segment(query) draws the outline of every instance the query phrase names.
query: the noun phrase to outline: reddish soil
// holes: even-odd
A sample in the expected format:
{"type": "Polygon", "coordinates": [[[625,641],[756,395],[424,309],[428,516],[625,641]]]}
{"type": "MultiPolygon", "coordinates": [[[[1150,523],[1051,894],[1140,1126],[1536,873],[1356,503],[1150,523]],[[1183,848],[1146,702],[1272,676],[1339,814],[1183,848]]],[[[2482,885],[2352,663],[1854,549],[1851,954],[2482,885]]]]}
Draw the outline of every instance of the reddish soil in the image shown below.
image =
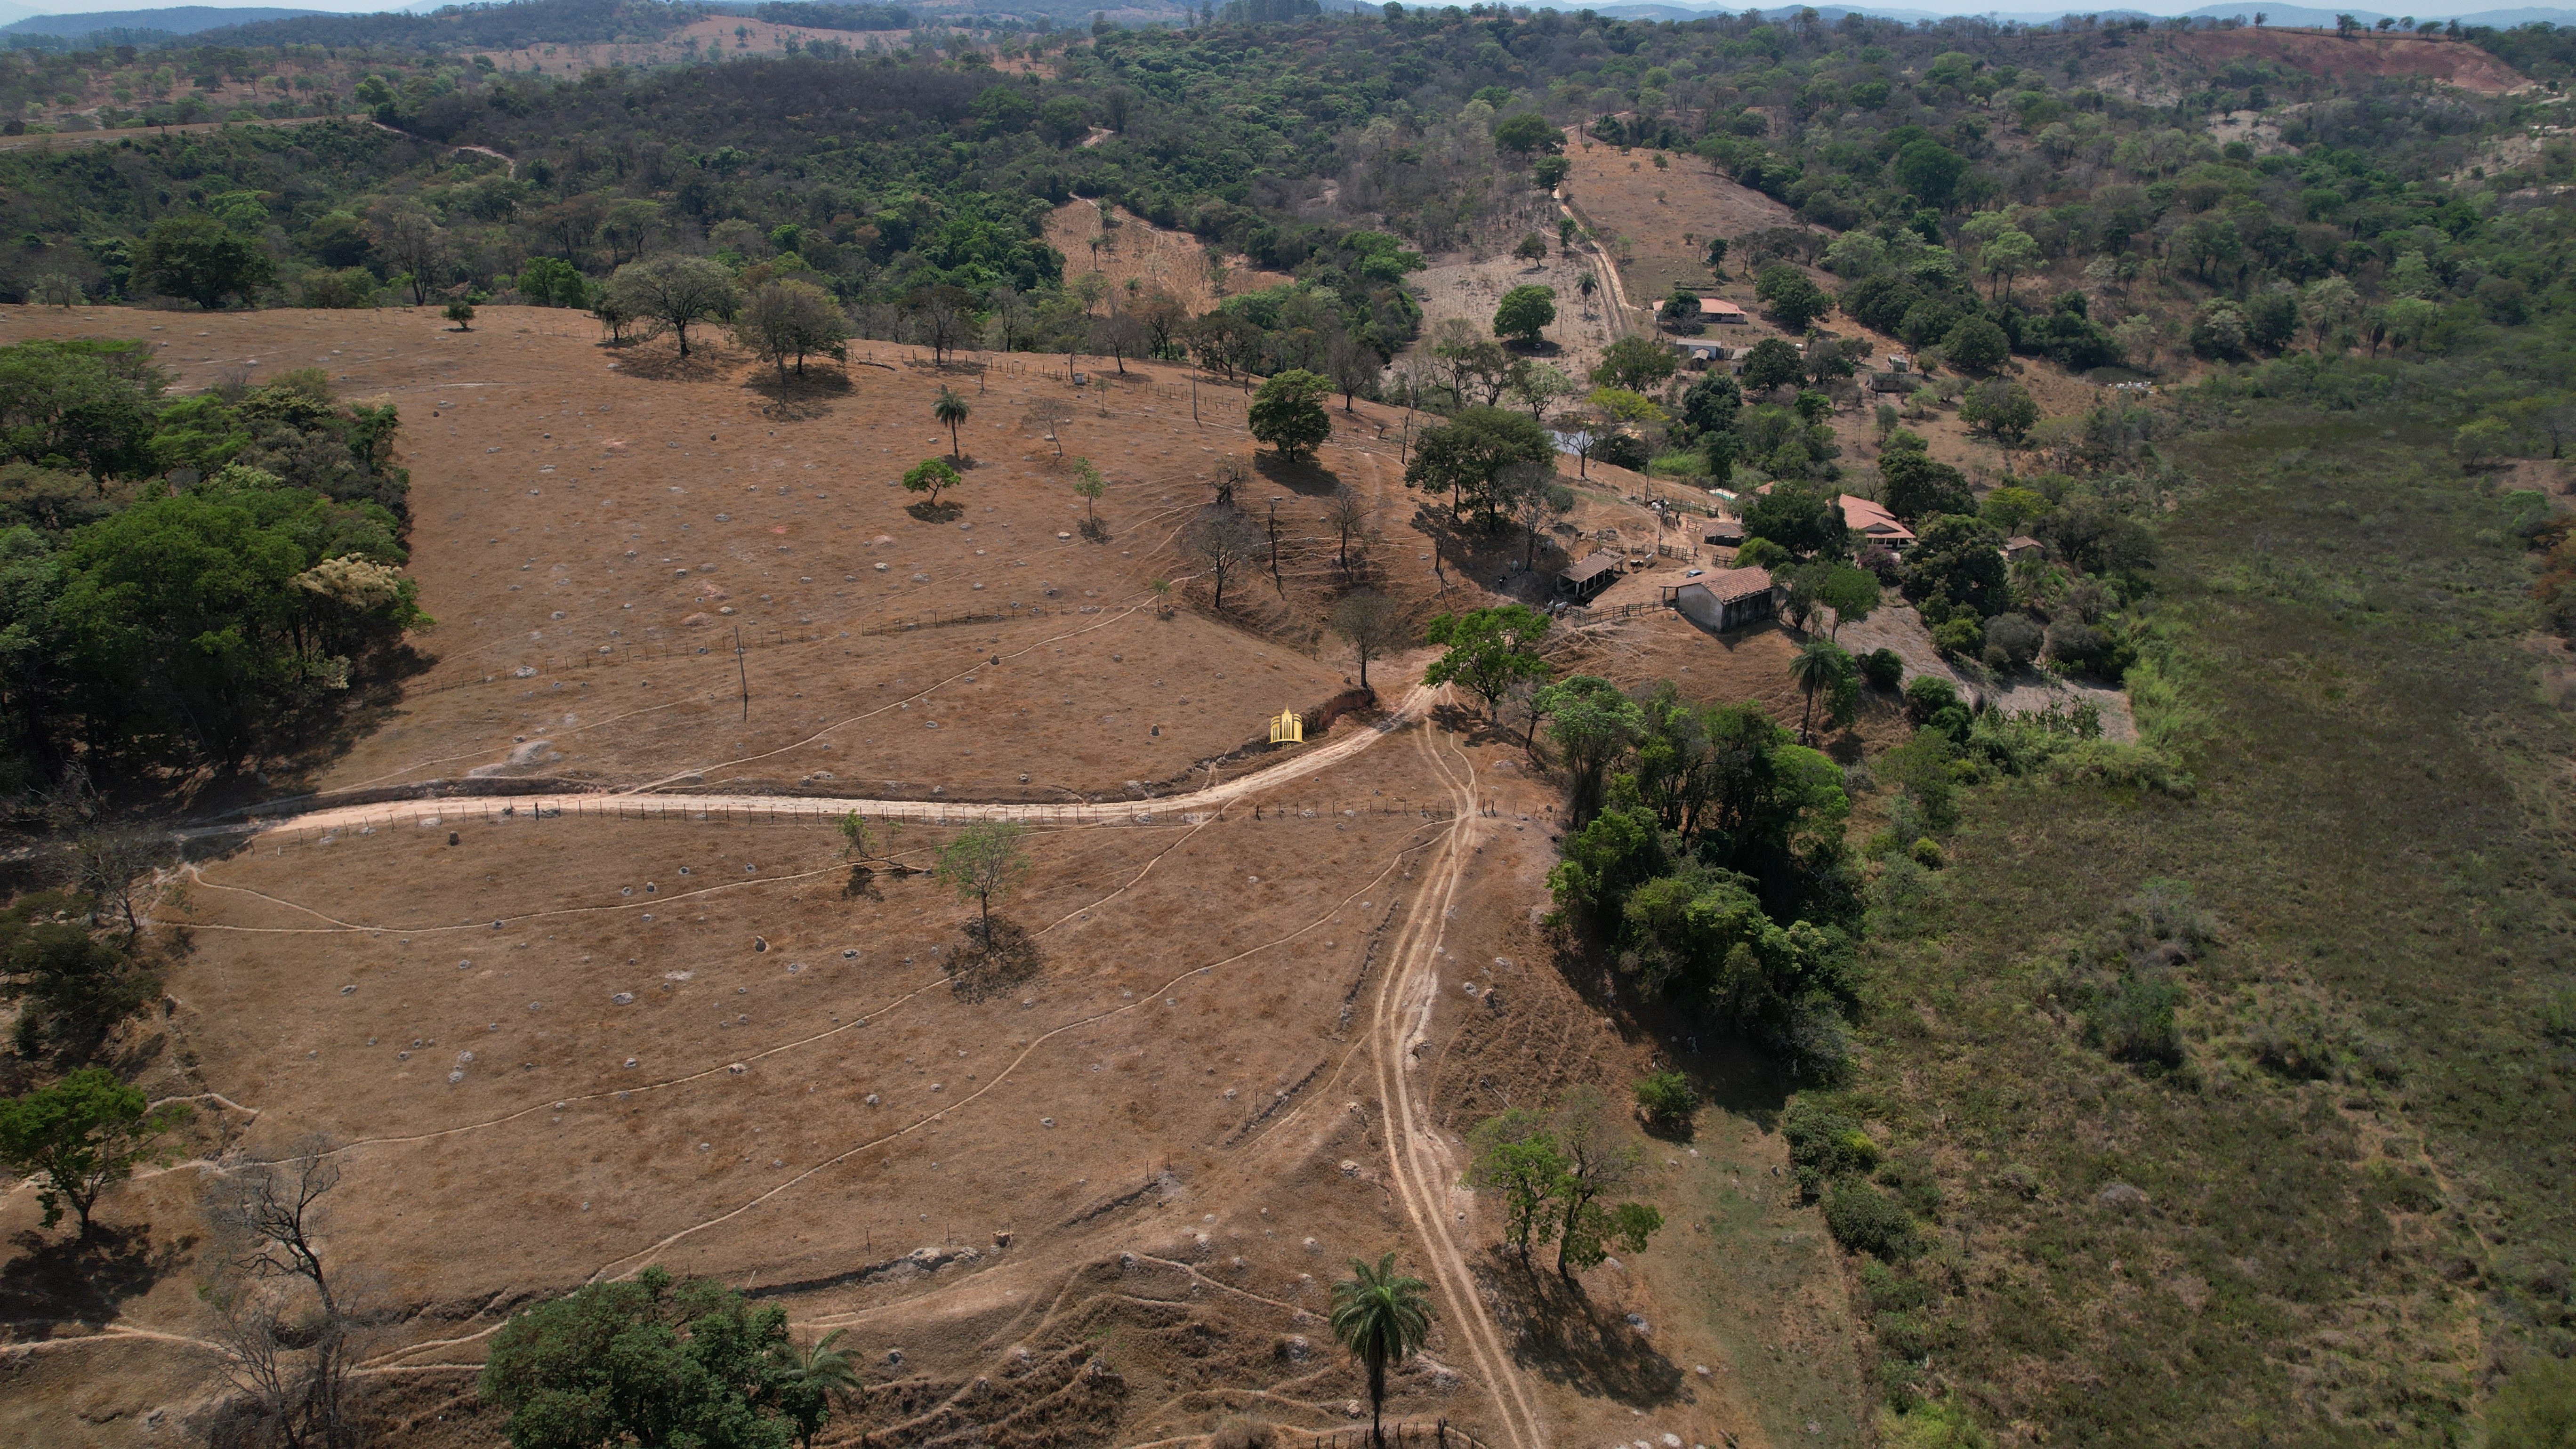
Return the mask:
{"type": "Polygon", "coordinates": [[[2263,29],[2193,30],[2172,37],[2177,47],[2200,61],[2215,64],[2238,58],[2270,58],[2319,76],[2336,79],[2352,76],[2424,76],[2482,94],[2503,94],[2529,84],[2528,80],[2489,54],[2468,43],[2445,38],[2399,37],[2368,34],[2347,39],[2327,31],[2263,29]]]}

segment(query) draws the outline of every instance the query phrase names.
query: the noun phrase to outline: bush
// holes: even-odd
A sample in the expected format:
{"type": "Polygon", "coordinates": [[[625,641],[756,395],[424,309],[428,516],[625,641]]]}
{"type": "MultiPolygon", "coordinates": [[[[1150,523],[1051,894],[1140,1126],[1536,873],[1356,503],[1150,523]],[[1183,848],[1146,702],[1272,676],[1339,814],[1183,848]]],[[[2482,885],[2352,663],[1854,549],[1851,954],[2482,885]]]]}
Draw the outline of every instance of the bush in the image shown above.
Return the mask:
{"type": "Polygon", "coordinates": [[[1783,1115],[1781,1127],[1797,1180],[1808,1197],[1813,1198],[1829,1180],[1872,1172],[1880,1160],[1880,1149],[1853,1117],[1832,1107],[1803,1099],[1793,1103],[1783,1115]]]}
{"type": "Polygon", "coordinates": [[[1699,1101],[1697,1090],[1685,1075],[1677,1071],[1667,1071],[1648,1076],[1634,1084],[1634,1095],[1650,1126],[1658,1132],[1676,1134],[1687,1132],[1699,1101]]]}
{"type": "Polygon", "coordinates": [[[1858,662],[1863,676],[1871,687],[1884,691],[1896,691],[1903,680],[1904,667],[1902,658],[1891,649],[1882,647],[1860,657],[1858,662]]]}
{"type": "Polygon", "coordinates": [[[2489,1449],[2563,1449],[2576,1442],[2576,1365],[2563,1360],[2531,1358],[2515,1370],[2496,1394],[2487,1415],[2489,1449]]]}
{"type": "Polygon", "coordinates": [[[1933,642],[1944,657],[1975,656],[1981,653],[1984,643],[1984,630],[1973,617],[1952,618],[1937,626],[1933,632],[1933,642]]]}
{"type": "Polygon", "coordinates": [[[1918,864],[1930,870],[1938,870],[1946,868],[1946,855],[1938,843],[1927,837],[1916,839],[1908,849],[1909,856],[1918,864]]]}
{"type": "Polygon", "coordinates": [[[2098,998],[2087,1013],[2087,1037],[2114,1059],[2169,1068],[2181,1065],[2185,1052],[2175,1012],[2184,995],[2179,985],[2161,976],[2128,975],[2118,980],[2098,998]]]}
{"type": "Polygon", "coordinates": [[[1828,1231],[1843,1248],[1894,1262],[1907,1261],[1921,1252],[1922,1244],[1915,1224],[1895,1199],[1864,1181],[1844,1181],[1835,1185],[1824,1201],[1824,1215],[1828,1231]]]}
{"type": "Polygon", "coordinates": [[[1930,721],[1934,715],[1944,708],[1958,705],[1960,701],[1954,682],[1939,675],[1918,675],[1906,684],[1904,692],[1909,718],[1919,725],[1930,721]]]}
{"type": "Polygon", "coordinates": [[[1983,641],[1988,653],[1998,653],[2009,667],[2019,668],[2026,665],[2039,654],[2044,638],[2042,627],[2022,614],[2005,614],[1988,621],[1983,630],[1983,641]]]}
{"type": "Polygon", "coordinates": [[[317,309],[351,309],[371,307],[378,283],[372,274],[361,266],[338,270],[319,270],[308,272],[296,279],[294,288],[298,306],[317,309]]]}

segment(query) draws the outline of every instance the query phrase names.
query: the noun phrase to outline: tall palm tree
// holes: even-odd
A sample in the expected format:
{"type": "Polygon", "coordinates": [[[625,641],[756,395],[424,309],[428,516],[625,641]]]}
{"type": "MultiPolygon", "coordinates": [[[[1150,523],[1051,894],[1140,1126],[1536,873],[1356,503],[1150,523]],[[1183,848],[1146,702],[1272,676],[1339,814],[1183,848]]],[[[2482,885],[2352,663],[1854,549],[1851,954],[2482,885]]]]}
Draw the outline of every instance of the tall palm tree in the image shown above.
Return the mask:
{"type": "Polygon", "coordinates": [[[1381,1419],[1387,1369],[1411,1356],[1428,1336],[1429,1314],[1423,1298],[1427,1287],[1421,1280],[1395,1274],[1395,1254],[1389,1251],[1375,1266],[1356,1258],[1350,1260],[1356,1278],[1334,1284],[1329,1325],[1339,1342],[1361,1360],[1367,1372],[1372,1408],[1373,1443],[1384,1446],[1381,1419]]]}
{"type": "Polygon", "coordinates": [[[969,418],[971,407],[967,400],[951,388],[943,386],[935,399],[933,410],[935,419],[950,430],[952,435],[952,456],[962,459],[958,441],[958,428],[969,418]]]}
{"type": "Polygon", "coordinates": [[[788,1361],[781,1375],[782,1396],[796,1423],[801,1444],[808,1449],[827,1416],[832,1397],[860,1389],[862,1381],[846,1353],[835,1346],[848,1330],[836,1328],[811,1344],[787,1349],[788,1361]]]}
{"type": "Polygon", "coordinates": [[[1819,689],[1832,685],[1839,678],[1841,649],[1827,637],[1810,635],[1799,653],[1790,663],[1789,672],[1806,697],[1800,733],[1801,743],[1809,741],[1814,697],[1819,689]]]}

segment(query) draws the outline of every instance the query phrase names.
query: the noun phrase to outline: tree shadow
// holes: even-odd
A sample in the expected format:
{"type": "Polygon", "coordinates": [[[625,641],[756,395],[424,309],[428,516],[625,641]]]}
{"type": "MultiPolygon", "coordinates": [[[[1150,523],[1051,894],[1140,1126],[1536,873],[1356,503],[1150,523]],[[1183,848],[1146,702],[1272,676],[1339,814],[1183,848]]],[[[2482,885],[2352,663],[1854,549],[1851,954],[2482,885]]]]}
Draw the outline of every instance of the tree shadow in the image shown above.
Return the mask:
{"type": "Polygon", "coordinates": [[[95,1330],[119,1318],[123,1302],[140,1297],[183,1261],[196,1239],[190,1235],[155,1246],[148,1227],[122,1228],[99,1225],[88,1239],[51,1240],[36,1231],[21,1231],[11,1240],[22,1254],[0,1267],[0,1337],[21,1341],[50,1337],[54,1328],[70,1322],[95,1330]]]}
{"type": "Polygon", "coordinates": [[[1503,348],[1512,355],[1536,358],[1553,358],[1564,354],[1563,346],[1553,341],[1542,338],[1534,341],[1515,339],[1504,340],[1503,348]]]}
{"type": "Polygon", "coordinates": [[[806,373],[781,376],[774,368],[756,371],[744,386],[764,399],[754,410],[770,421],[812,421],[831,415],[833,399],[847,394],[852,389],[846,370],[836,364],[810,368],[806,373]]]}
{"type": "Polygon", "coordinates": [[[996,916],[987,923],[969,920],[961,930],[968,944],[950,957],[949,968],[952,993],[967,1004],[984,1001],[1038,977],[1042,971],[1042,959],[1034,935],[1012,922],[996,916]]]}
{"type": "Polygon", "coordinates": [[[1329,495],[1342,486],[1342,481],[1336,473],[1314,460],[1288,460],[1273,452],[1262,452],[1255,455],[1254,467],[1264,480],[1302,496],[1329,495]]]}
{"type": "Polygon", "coordinates": [[[1110,535],[1104,523],[1095,517],[1083,520],[1078,526],[1078,533],[1084,540],[1097,544],[1104,544],[1109,541],[1110,535]]]}
{"type": "Polygon", "coordinates": [[[926,523],[940,524],[950,522],[962,516],[965,511],[963,505],[952,500],[945,500],[934,503],[926,500],[908,505],[904,511],[910,516],[926,523]]]}
{"type": "Polygon", "coordinates": [[[1651,1408],[1679,1401],[1685,1376],[1616,1306],[1595,1302],[1578,1282],[1570,1282],[1551,1270],[1552,1253],[1536,1248],[1528,1265],[1512,1250],[1498,1245],[1471,1264],[1512,1343],[1515,1360],[1548,1379],[1583,1394],[1607,1397],[1631,1408],[1651,1408]]]}
{"type": "Polygon", "coordinates": [[[657,381],[711,382],[724,380],[732,370],[732,361],[718,357],[708,346],[695,345],[687,357],[680,356],[676,349],[629,349],[621,353],[619,370],[625,377],[657,381]]]}

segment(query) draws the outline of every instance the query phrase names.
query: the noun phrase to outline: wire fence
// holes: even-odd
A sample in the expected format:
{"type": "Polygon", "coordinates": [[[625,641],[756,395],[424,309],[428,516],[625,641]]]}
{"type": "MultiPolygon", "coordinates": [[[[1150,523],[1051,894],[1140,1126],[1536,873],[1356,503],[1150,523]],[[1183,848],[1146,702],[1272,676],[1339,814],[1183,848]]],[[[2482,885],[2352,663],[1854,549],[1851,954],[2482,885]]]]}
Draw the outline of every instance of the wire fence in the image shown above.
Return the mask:
{"type": "Polygon", "coordinates": [[[566,816],[632,821],[834,828],[853,813],[872,825],[960,826],[996,818],[1039,829],[1113,825],[1172,826],[1203,824],[1223,810],[1236,819],[1267,824],[1338,821],[1402,816],[1437,822],[1458,818],[1453,804],[1371,796],[1348,802],[1246,798],[1224,803],[1165,803],[1150,799],[1112,802],[948,803],[791,797],[714,799],[641,795],[534,795],[514,797],[456,797],[409,801],[343,815],[328,824],[271,823],[259,816],[245,817],[239,829],[263,832],[263,844],[306,843],[410,829],[445,829],[460,836],[464,828],[533,825],[566,816]]]}
{"type": "MultiPolygon", "coordinates": [[[[1390,1446],[1412,1445],[1431,1446],[1435,1449],[1484,1449],[1481,1441],[1441,1419],[1428,1424],[1401,1422],[1385,1425],[1383,1442],[1390,1446]]],[[[1373,1449],[1376,1440],[1370,1428],[1313,1431],[1300,1442],[1314,1449],[1373,1449]]]]}

